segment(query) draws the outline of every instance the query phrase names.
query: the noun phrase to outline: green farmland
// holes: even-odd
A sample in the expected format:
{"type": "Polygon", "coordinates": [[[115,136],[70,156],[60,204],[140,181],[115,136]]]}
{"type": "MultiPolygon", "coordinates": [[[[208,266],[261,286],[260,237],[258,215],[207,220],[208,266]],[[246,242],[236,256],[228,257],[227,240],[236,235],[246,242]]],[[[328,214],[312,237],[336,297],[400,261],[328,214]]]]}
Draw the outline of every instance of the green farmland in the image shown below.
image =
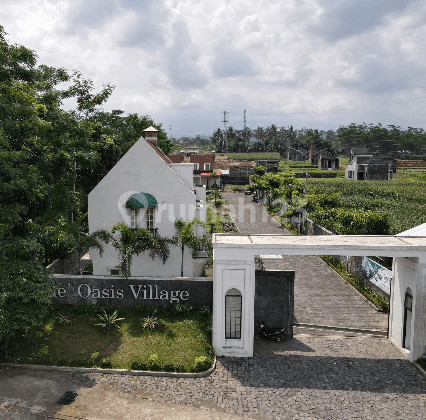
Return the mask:
{"type": "Polygon", "coordinates": [[[339,205],[344,208],[350,208],[355,210],[368,211],[379,211],[388,217],[390,228],[390,234],[395,234],[409,229],[426,222],[426,182],[420,179],[401,179],[397,178],[392,181],[356,181],[341,179],[310,179],[308,185],[308,194],[340,194],[339,205]]]}

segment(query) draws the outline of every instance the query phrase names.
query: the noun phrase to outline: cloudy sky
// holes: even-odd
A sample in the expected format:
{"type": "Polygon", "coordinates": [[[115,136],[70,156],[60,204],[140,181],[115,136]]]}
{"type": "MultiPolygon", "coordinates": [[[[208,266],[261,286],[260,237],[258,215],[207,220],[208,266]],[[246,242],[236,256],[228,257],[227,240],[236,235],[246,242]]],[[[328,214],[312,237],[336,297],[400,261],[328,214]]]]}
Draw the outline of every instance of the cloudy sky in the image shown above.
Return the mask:
{"type": "Polygon", "coordinates": [[[209,136],[218,127],[223,127],[223,110],[229,111],[228,124],[239,130],[243,127],[244,108],[248,127],[275,125],[326,129],[334,129],[352,123],[377,123],[426,128],[426,2],[422,0],[200,0],[0,0],[0,23],[8,34],[9,42],[21,44],[38,52],[40,64],[77,69],[99,87],[106,81],[117,86],[105,109],[120,109],[127,113],[149,114],[175,137],[200,134],[209,136]]]}

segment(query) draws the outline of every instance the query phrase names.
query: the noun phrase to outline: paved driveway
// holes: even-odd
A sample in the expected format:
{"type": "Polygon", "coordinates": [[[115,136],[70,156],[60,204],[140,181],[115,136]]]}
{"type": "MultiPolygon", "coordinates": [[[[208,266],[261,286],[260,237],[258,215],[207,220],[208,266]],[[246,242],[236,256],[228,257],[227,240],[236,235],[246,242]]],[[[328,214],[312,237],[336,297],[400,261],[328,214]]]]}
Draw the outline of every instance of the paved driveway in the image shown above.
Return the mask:
{"type": "MultiPolygon", "coordinates": [[[[329,329],[339,331],[339,334],[346,334],[345,329],[355,329],[386,332],[387,328],[387,315],[377,311],[377,309],[317,256],[284,256],[281,262],[269,262],[265,260],[266,268],[295,271],[295,294],[294,305],[295,323],[310,326],[324,326],[330,328],[320,332],[316,327],[316,333],[324,333],[329,334],[329,329]]],[[[260,204],[252,202],[252,196],[239,193],[226,193],[222,196],[229,201],[229,210],[241,234],[291,234],[264,211],[260,204]]],[[[295,332],[302,332],[300,326],[295,332]]],[[[306,330],[312,333],[312,327],[306,330]]]]}

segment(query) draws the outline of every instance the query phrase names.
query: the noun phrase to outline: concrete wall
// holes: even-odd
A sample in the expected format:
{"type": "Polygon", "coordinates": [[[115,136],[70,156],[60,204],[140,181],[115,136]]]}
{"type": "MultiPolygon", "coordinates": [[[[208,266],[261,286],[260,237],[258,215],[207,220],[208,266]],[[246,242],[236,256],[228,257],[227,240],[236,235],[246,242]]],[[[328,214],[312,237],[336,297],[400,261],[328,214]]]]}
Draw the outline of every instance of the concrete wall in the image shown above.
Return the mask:
{"type": "Polygon", "coordinates": [[[170,305],[178,303],[183,304],[187,303],[196,308],[205,306],[213,307],[213,282],[211,278],[170,278],[154,279],[138,277],[132,277],[128,279],[112,276],[88,276],[54,275],[54,277],[60,280],[60,285],[52,301],[67,304],[75,304],[82,301],[96,305],[104,305],[110,303],[120,306],[130,306],[141,304],[148,306],[159,306],[170,305]]]}
{"type": "Polygon", "coordinates": [[[255,275],[255,289],[254,312],[254,324],[255,332],[259,327],[262,319],[269,328],[286,328],[286,335],[291,337],[293,334],[294,294],[294,283],[295,271],[282,271],[276,270],[266,271],[256,270],[255,275]]]}
{"type": "MultiPolygon", "coordinates": [[[[111,230],[112,226],[120,221],[130,225],[130,210],[125,207],[127,199],[134,193],[139,192],[150,193],[156,198],[158,205],[155,211],[155,225],[158,229],[159,235],[169,237],[175,235],[174,221],[180,217],[187,221],[196,215],[196,196],[192,189],[192,185],[187,185],[157,154],[142,137],[132,147],[91,192],[88,197],[89,221],[89,228],[90,234],[99,229],[111,230]]],[[[158,259],[153,261],[146,252],[135,257],[131,269],[132,275],[147,276],[180,276],[180,249],[176,247],[171,249],[170,257],[164,265],[158,259]]],[[[109,275],[114,268],[119,264],[117,253],[112,246],[107,245],[102,259],[97,251],[91,249],[91,256],[95,275],[109,275]]],[[[184,270],[184,276],[192,276],[192,256],[188,250],[185,255],[184,270]]],[[[141,209],[141,227],[144,227],[144,209],[141,209]]]]}

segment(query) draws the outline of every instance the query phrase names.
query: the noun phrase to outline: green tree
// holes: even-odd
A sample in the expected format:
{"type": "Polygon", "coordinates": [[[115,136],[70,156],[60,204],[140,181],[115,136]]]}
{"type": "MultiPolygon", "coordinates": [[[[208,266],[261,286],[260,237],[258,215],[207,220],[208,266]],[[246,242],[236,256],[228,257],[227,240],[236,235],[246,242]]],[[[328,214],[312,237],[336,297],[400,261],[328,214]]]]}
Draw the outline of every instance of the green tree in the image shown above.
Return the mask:
{"type": "Polygon", "coordinates": [[[92,236],[107,244],[111,244],[116,250],[118,254],[120,262],[119,268],[122,275],[126,279],[131,276],[131,265],[134,256],[149,250],[149,254],[153,259],[158,255],[164,264],[169,257],[170,251],[169,247],[171,240],[167,238],[157,237],[152,237],[149,229],[132,229],[123,223],[116,223],[110,232],[106,230],[100,230],[93,233],[92,236]]]}
{"type": "Polygon", "coordinates": [[[181,217],[174,222],[176,233],[174,240],[175,244],[181,248],[181,277],[183,277],[184,253],[185,246],[195,252],[196,252],[202,242],[202,238],[196,235],[195,230],[196,226],[205,226],[205,223],[199,219],[195,218],[190,220],[191,221],[185,222],[181,217]]]}
{"type": "Polygon", "coordinates": [[[8,260],[0,258],[0,270],[1,274],[0,283],[0,336],[3,340],[3,348],[7,357],[10,340],[17,333],[29,327],[40,325],[51,307],[52,297],[59,284],[44,267],[39,261],[28,261],[9,259],[8,260]]]}

